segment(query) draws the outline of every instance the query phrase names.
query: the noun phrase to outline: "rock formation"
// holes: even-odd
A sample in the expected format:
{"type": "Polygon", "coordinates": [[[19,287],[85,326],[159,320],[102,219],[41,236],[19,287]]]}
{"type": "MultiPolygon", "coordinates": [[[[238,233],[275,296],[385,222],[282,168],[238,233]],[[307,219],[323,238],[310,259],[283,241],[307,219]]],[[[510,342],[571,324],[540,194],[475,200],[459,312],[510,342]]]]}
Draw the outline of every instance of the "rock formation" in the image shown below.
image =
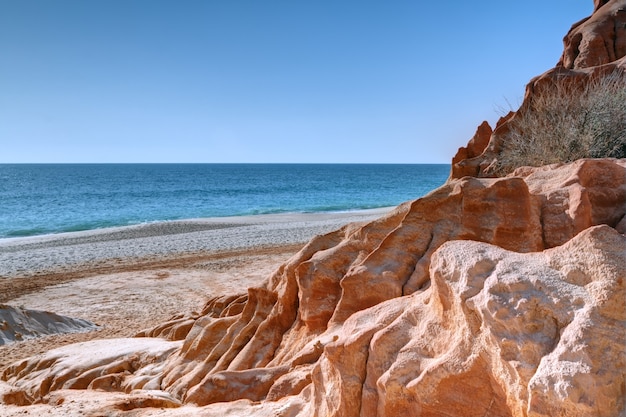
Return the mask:
{"type": "Polygon", "coordinates": [[[541,94],[548,87],[556,84],[565,85],[582,86],[598,76],[610,74],[617,69],[626,71],[626,0],[595,0],[595,12],[589,17],[573,25],[571,29],[564,39],[564,51],[556,67],[533,79],[527,86],[523,102],[517,112],[511,112],[499,120],[492,133],[487,121],[480,125],[476,134],[470,141],[467,147],[461,147],[452,160],[451,178],[460,178],[465,176],[491,177],[496,176],[498,156],[507,134],[518,118],[522,118],[529,108],[534,97],[541,94]]]}
{"type": "Polygon", "coordinates": [[[504,178],[465,178],[452,180],[423,198],[403,204],[387,216],[366,225],[349,225],[337,231],[314,239],[262,285],[243,294],[211,299],[199,316],[175,319],[134,339],[100,341],[97,346],[70,346],[11,366],[2,377],[14,387],[3,401],[24,404],[43,400],[53,390],[74,388],[88,388],[129,393],[138,389],[163,391],[169,405],[191,404],[214,410],[220,403],[243,400],[285,405],[285,415],[318,416],[384,416],[407,415],[434,416],[553,416],[618,416],[624,409],[626,314],[626,237],[614,228],[623,227],[626,210],[626,160],[581,160],[572,164],[522,169],[504,178]],[[87,356],[76,352],[93,350],[115,354],[87,356]],[[172,340],[156,342],[155,336],[172,340]]]}
{"type": "Polygon", "coordinates": [[[326,346],[325,353],[313,371],[313,402],[316,415],[342,415],[381,416],[415,415],[424,416],[556,416],[617,416],[623,410],[624,354],[625,322],[623,269],[626,264],[625,238],[606,225],[586,230],[563,246],[540,253],[522,254],[508,251],[489,244],[463,241],[448,242],[441,246],[431,257],[431,288],[400,300],[394,299],[355,314],[347,320],[338,340],[326,346]]]}
{"type": "Polygon", "coordinates": [[[619,60],[626,56],[626,1],[608,1],[596,1],[594,14],[574,25],[564,39],[564,52],[557,66],[569,69],[582,69],[605,65],[619,60]]]}
{"type": "Polygon", "coordinates": [[[51,334],[84,332],[96,329],[97,325],[86,320],[72,318],[45,311],[33,310],[9,306],[0,304],[0,345],[51,334]]]}
{"type": "MultiPolygon", "coordinates": [[[[197,316],[176,318],[131,339],[113,339],[66,347],[9,366],[1,377],[12,387],[2,398],[8,405],[62,401],[67,389],[88,389],[116,393],[104,415],[141,415],[141,408],[160,406],[159,415],[356,416],[494,416],[503,417],[578,416],[619,417],[626,413],[626,159],[600,159],[534,168],[525,166],[502,178],[488,178],[500,135],[515,114],[503,118],[494,131],[483,123],[474,138],[455,157],[450,181],[421,199],[402,204],[391,213],[369,224],[352,224],[312,240],[257,288],[211,299],[197,316]]],[[[605,20],[621,21],[623,1],[597,1],[595,15],[574,27],[566,39],[566,51],[558,68],[533,81],[526,92],[529,96],[544,79],[588,73],[587,64],[623,65],[623,60],[603,62],[614,55],[589,52],[607,35],[605,20]]],[[[617,38],[611,38],[614,54],[622,50],[617,38]]]]}

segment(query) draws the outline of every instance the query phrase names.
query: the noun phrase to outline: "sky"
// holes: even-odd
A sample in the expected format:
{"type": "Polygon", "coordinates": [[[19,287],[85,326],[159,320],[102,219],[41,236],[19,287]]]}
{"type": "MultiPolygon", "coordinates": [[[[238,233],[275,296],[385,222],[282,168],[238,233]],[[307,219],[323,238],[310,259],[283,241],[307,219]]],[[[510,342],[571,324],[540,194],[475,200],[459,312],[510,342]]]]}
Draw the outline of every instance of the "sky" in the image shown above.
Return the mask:
{"type": "Polygon", "coordinates": [[[146,162],[197,163],[448,163],[458,148],[464,146],[484,119],[493,125],[506,109],[519,107],[527,81],[553,67],[562,53],[562,39],[572,24],[592,13],[592,0],[463,1],[373,0],[350,1],[140,0],[0,0],[0,163],[142,163],[146,162]]]}

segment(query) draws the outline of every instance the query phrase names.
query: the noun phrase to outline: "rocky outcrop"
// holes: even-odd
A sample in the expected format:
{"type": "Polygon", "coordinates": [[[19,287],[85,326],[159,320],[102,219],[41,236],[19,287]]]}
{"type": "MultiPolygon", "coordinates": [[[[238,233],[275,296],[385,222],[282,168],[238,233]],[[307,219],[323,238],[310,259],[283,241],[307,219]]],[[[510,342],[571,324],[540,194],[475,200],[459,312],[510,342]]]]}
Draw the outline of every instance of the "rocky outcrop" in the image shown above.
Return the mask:
{"type": "Polygon", "coordinates": [[[73,333],[93,331],[99,327],[97,325],[86,320],[73,318],[59,315],[51,312],[27,309],[0,304],[0,345],[6,344],[48,335],[66,333],[73,333]]]}
{"type": "MultiPolygon", "coordinates": [[[[626,160],[582,160],[572,164],[535,168],[524,168],[505,178],[466,178],[453,180],[421,199],[406,203],[385,217],[365,225],[352,224],[330,234],[316,237],[258,288],[250,288],[246,294],[212,299],[198,318],[179,318],[143,334],[182,340],[161,343],[180,344],[171,355],[116,355],[107,362],[81,359],[80,355],[62,349],[48,356],[26,360],[7,369],[2,377],[15,388],[5,401],[40,401],[54,389],[76,387],[57,375],[69,375],[83,387],[129,392],[140,387],[165,391],[172,404],[220,407],[219,403],[241,400],[299,404],[296,413],[303,416],[406,415],[437,416],[618,415],[623,409],[624,359],[626,238],[616,230],[626,216],[626,160]]],[[[136,343],[152,343],[153,338],[138,338],[136,343]]],[[[115,347],[124,341],[102,341],[115,347]]]]}
{"type": "Polygon", "coordinates": [[[172,342],[154,338],[98,340],[74,344],[67,347],[51,350],[31,360],[26,360],[9,369],[4,376],[11,375],[17,388],[4,396],[4,402],[12,404],[25,405],[40,401],[50,392],[63,389],[95,389],[128,392],[137,389],[154,390],[160,387],[160,375],[165,360],[175,349],[180,347],[180,342],[172,342]]]}
{"type": "Polygon", "coordinates": [[[177,317],[132,339],[115,339],[65,347],[7,367],[1,378],[12,388],[3,395],[4,403],[21,404],[50,401],[63,389],[87,389],[126,394],[114,396],[106,415],[141,415],[144,407],[178,408],[179,413],[161,409],[158,415],[255,416],[375,416],[620,417],[626,410],[626,159],[598,159],[534,168],[525,166],[502,178],[491,178],[502,138],[544,83],[576,80],[623,65],[620,21],[625,0],[596,1],[594,16],[574,26],[566,40],[566,51],[558,67],[529,83],[525,102],[518,112],[503,117],[494,130],[484,122],[470,143],[455,156],[450,181],[421,199],[402,204],[391,213],[369,224],[352,224],[312,240],[260,286],[241,293],[212,298],[199,315],[177,317]]]}
{"type": "Polygon", "coordinates": [[[612,1],[596,1],[594,15],[575,24],[564,38],[564,51],[558,65],[568,69],[579,69],[600,66],[619,60],[626,55],[626,2],[622,1],[610,0],[612,1]]]}
{"type": "Polygon", "coordinates": [[[624,271],[626,264],[626,239],[608,226],[588,229],[563,246],[540,253],[518,254],[484,243],[457,241],[445,243],[434,253],[431,262],[431,287],[426,291],[386,302],[349,317],[340,338],[328,345],[313,373],[313,416],[393,416],[404,415],[427,416],[618,416],[624,409],[624,380],[626,323],[624,271]]]}
{"type": "Polygon", "coordinates": [[[485,150],[489,143],[493,130],[487,121],[484,121],[477,129],[476,133],[468,143],[466,147],[461,147],[453,158],[452,161],[452,177],[456,178],[460,178],[464,176],[471,175],[472,171],[464,172],[464,164],[459,164],[463,161],[479,157],[485,150]]]}
{"type": "Polygon", "coordinates": [[[560,85],[573,90],[581,89],[591,81],[619,70],[626,71],[626,0],[599,0],[595,3],[595,11],[591,16],[575,24],[564,38],[564,51],[556,67],[535,78],[527,85],[523,102],[519,109],[501,118],[490,136],[486,138],[487,133],[491,129],[486,121],[479,126],[479,133],[471,139],[467,147],[459,149],[452,161],[451,178],[460,178],[464,176],[485,177],[494,177],[498,175],[498,158],[504,141],[517,120],[522,119],[529,110],[534,99],[546,91],[553,91],[555,85],[560,85]],[[470,151],[479,136],[481,143],[487,142],[479,154],[470,151]]]}

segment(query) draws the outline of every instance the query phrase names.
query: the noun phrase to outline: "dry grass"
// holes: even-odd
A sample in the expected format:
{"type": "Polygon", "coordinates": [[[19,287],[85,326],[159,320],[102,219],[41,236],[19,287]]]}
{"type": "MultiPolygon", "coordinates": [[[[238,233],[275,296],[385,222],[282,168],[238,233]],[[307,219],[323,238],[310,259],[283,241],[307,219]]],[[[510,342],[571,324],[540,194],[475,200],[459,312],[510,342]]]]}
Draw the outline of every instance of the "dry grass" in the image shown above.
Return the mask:
{"type": "Polygon", "coordinates": [[[534,97],[528,108],[517,116],[509,133],[504,138],[499,158],[499,173],[504,175],[521,166],[540,166],[555,163],[564,163],[583,158],[626,157],[626,73],[619,71],[603,77],[592,79],[583,87],[565,83],[554,83],[534,97]]]}

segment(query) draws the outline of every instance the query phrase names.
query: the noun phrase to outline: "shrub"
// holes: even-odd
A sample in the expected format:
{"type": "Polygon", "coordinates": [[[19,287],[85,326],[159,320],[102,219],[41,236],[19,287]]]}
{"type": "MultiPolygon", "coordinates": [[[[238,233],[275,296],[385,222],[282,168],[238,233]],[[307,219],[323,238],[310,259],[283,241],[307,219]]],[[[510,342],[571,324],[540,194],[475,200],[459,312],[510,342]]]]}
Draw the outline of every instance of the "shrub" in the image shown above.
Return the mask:
{"type": "Polygon", "coordinates": [[[602,77],[593,78],[582,87],[569,83],[555,83],[545,88],[541,93],[534,96],[528,107],[513,119],[511,129],[503,138],[499,159],[499,174],[505,174],[521,166],[540,166],[555,163],[564,163],[583,158],[626,158],[626,76],[622,70],[602,77]]]}

